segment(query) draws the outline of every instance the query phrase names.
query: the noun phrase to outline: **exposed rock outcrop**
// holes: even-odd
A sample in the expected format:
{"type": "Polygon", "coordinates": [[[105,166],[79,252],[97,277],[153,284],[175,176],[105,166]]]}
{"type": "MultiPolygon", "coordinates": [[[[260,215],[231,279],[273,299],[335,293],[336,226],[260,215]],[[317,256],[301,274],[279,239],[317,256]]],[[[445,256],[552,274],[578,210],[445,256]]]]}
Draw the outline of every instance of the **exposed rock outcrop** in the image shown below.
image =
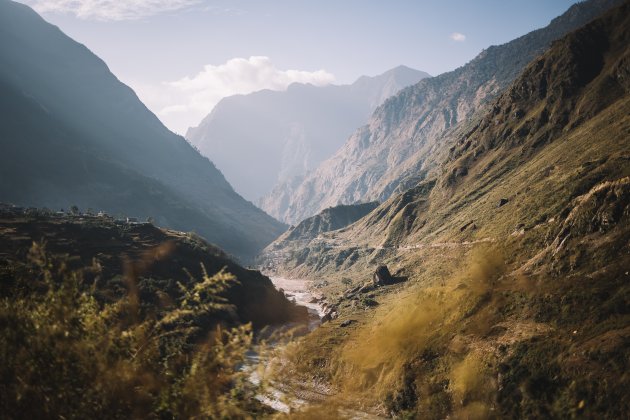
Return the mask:
{"type": "MultiPolygon", "coordinates": [[[[400,66],[374,77],[362,77],[350,85],[339,85],[318,86],[297,83],[290,85],[286,91],[263,90],[246,95],[236,95],[221,100],[197,128],[189,128],[186,138],[215,163],[238,193],[255,203],[279,183],[292,184],[333,154],[356,128],[364,124],[377,106],[403,88],[416,83],[430,75],[404,66],[400,66]]],[[[277,204],[262,201],[262,208],[273,216],[280,217],[275,211],[277,204]]]]}
{"type": "Polygon", "coordinates": [[[386,285],[394,283],[394,280],[386,265],[379,265],[374,272],[372,280],[373,284],[377,286],[386,285]]]}
{"type": "MultiPolygon", "coordinates": [[[[471,118],[513,81],[530,61],[547,49],[553,40],[557,39],[583,25],[621,1],[617,0],[592,0],[575,4],[563,15],[555,19],[547,26],[500,46],[491,46],[466,65],[453,71],[422,81],[391,98],[375,111],[367,125],[358,129],[338,151],[296,185],[287,185],[265,200],[263,207],[277,217],[289,223],[295,223],[332,205],[372,200],[385,201],[407,179],[412,178],[416,184],[418,175],[434,169],[439,158],[450,145],[449,140],[454,132],[470,130],[471,118]]],[[[454,171],[454,177],[465,176],[466,166],[454,171]]],[[[514,118],[523,115],[524,110],[515,109],[509,115],[514,118]]]]}

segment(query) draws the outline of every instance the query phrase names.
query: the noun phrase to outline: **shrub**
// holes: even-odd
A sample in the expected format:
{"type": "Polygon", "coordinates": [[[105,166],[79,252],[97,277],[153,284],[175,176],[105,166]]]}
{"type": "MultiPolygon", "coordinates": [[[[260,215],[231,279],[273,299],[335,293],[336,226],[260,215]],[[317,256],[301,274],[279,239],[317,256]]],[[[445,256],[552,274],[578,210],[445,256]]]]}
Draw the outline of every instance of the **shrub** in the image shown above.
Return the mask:
{"type": "Polygon", "coordinates": [[[252,332],[250,324],[231,329],[216,327],[209,331],[199,322],[215,311],[225,310],[229,304],[217,296],[234,277],[223,272],[211,277],[206,274],[201,281],[184,290],[183,296],[168,307],[153,311],[141,311],[134,285],[136,278],[126,278],[130,293],[114,303],[100,304],[94,297],[94,287],[85,287],[85,277],[98,274],[98,264],[78,270],[69,270],[66,259],[52,257],[45,252],[43,246],[34,244],[29,255],[29,277],[17,279],[12,295],[0,299],[0,377],[0,410],[5,418],[82,418],[213,417],[246,418],[257,408],[249,402],[254,391],[238,369],[251,342],[252,332]]]}

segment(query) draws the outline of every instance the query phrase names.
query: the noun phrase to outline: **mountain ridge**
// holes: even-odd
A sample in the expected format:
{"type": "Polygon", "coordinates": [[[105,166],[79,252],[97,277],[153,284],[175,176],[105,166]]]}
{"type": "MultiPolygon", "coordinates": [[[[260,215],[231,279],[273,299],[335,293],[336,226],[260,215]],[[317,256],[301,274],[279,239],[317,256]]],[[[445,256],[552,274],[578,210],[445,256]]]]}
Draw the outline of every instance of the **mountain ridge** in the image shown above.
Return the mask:
{"type": "Polygon", "coordinates": [[[186,136],[187,140],[213,161],[239,193],[255,203],[278,183],[299,178],[337,150],[346,137],[367,120],[372,110],[385,99],[402,88],[429,75],[407,67],[399,66],[380,75],[372,77],[361,77],[351,85],[335,85],[317,86],[301,83],[293,83],[284,91],[264,90],[244,95],[236,95],[222,99],[197,127],[188,129],[186,136]]]}
{"type": "Polygon", "coordinates": [[[500,46],[490,46],[467,64],[453,71],[424,80],[403,90],[376,109],[367,125],[358,129],[337,152],[293,187],[289,185],[275,191],[263,201],[262,208],[279,219],[292,223],[311,215],[328,206],[371,200],[384,201],[410,177],[416,182],[436,166],[433,157],[452,136],[452,131],[459,128],[513,80],[527,63],[547,48],[551,41],[579,27],[621,1],[588,1],[571,6],[564,14],[554,19],[544,28],[538,29],[500,46]]]}
{"type": "Polygon", "coordinates": [[[68,208],[72,205],[142,218],[153,217],[159,224],[181,230],[193,230],[239,257],[247,259],[285,230],[284,226],[236,194],[215,165],[192,148],[183,138],[172,133],[141,103],[136,94],[113,75],[104,62],[83,45],[72,40],[25,5],[3,0],[0,4],[0,84],[4,92],[0,105],[4,110],[5,122],[0,129],[3,152],[1,159],[0,199],[18,204],[37,207],[68,208]]]}
{"type": "Polygon", "coordinates": [[[630,328],[628,268],[630,256],[630,2],[626,2],[553,43],[547,51],[533,59],[506,89],[494,98],[466,130],[458,131],[435,169],[412,188],[391,197],[354,224],[297,246],[286,245],[270,254],[281,275],[318,280],[316,287],[330,301],[330,320],[307,338],[292,361],[306,376],[318,375],[382,415],[416,418],[561,418],[572,416],[591,418],[623,418],[630,410],[626,397],[629,387],[628,364],[630,328]],[[384,265],[400,276],[397,284],[379,284],[371,278],[384,265]]]}

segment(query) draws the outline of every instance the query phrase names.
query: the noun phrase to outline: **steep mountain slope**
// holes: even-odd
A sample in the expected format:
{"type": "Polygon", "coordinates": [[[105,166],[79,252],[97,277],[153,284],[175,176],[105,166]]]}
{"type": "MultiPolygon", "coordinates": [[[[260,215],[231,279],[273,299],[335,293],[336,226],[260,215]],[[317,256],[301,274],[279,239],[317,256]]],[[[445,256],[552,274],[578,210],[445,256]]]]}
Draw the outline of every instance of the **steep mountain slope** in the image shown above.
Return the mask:
{"type": "MultiPolygon", "coordinates": [[[[403,247],[402,252],[413,251],[433,242],[448,243],[521,236],[535,229],[559,224],[571,202],[605,180],[611,181],[630,175],[629,112],[629,51],[626,40],[630,31],[621,26],[629,17],[610,12],[607,19],[602,18],[554,43],[552,49],[529,64],[516,81],[488,106],[488,110],[470,131],[455,139],[447,157],[430,176],[405,192],[393,196],[366,216],[329,238],[328,251],[337,253],[330,245],[359,247],[375,257],[403,247]]],[[[630,5],[613,11],[627,11],[630,5]]]]}
{"type": "Polygon", "coordinates": [[[411,177],[413,182],[418,182],[435,164],[435,149],[443,147],[444,139],[459,124],[465,123],[471,116],[515,79],[528,62],[546,49],[552,41],[581,26],[619,2],[615,0],[590,0],[573,6],[561,16],[553,20],[547,27],[537,30],[503,45],[490,47],[465,66],[448,73],[424,80],[392,97],[374,112],[368,124],[355,132],[335,155],[323,163],[285,194],[275,193],[277,198],[275,205],[267,204],[262,208],[269,209],[275,206],[274,214],[281,220],[293,223],[316,213],[324,208],[341,203],[387,199],[402,184],[408,188],[407,178],[411,177]]]}
{"type": "MultiPolygon", "coordinates": [[[[350,85],[332,85],[320,87],[303,84],[293,84],[284,92],[265,90],[246,95],[238,95],[222,99],[198,127],[188,129],[187,139],[215,163],[238,193],[255,202],[270,191],[277,183],[294,182],[334,153],[355,129],[365,123],[374,109],[390,96],[428,76],[423,72],[400,66],[375,77],[362,77],[350,85]]],[[[272,207],[263,206],[270,214],[275,215],[272,207]]]]}
{"type": "Polygon", "coordinates": [[[306,219],[283,235],[288,240],[299,240],[312,239],[321,233],[337,230],[349,225],[355,222],[369,213],[379,205],[378,201],[370,203],[366,203],[351,205],[342,205],[326,209],[321,212],[317,215],[310,218],[306,219]]]}
{"type": "Polygon", "coordinates": [[[313,243],[321,239],[325,241],[325,233],[336,231],[352,224],[368,214],[373,210],[379,206],[379,202],[370,202],[351,205],[341,205],[334,207],[328,208],[317,214],[302,221],[296,226],[292,226],[282,235],[264,249],[259,258],[265,266],[266,270],[277,270],[277,262],[283,263],[287,253],[296,249],[300,249],[304,246],[313,246],[313,243]]]}
{"type": "Polygon", "coordinates": [[[491,103],[472,129],[458,137],[437,171],[410,190],[394,196],[359,221],[317,243],[289,250],[282,269],[285,274],[329,279],[328,296],[340,317],[319,329],[293,358],[295,364],[332,382],[346,398],[354,398],[366,404],[379,397],[387,409],[379,414],[427,418],[567,418],[625,418],[630,412],[628,403],[630,346],[630,290],[628,273],[630,254],[630,1],[552,44],[548,51],[531,62],[513,83],[491,103]],[[338,281],[342,275],[363,283],[380,263],[402,271],[409,280],[404,284],[369,289],[369,297],[357,288],[345,291],[338,281]],[[321,364],[322,356],[339,355],[321,364]],[[367,298],[376,301],[366,307],[367,298]]]}
{"type": "Polygon", "coordinates": [[[282,225],[236,194],[213,164],[199,154],[182,138],[168,131],[127,86],[119,82],[102,61],[83,46],[73,41],[26,6],[5,0],[0,2],[0,120],[0,199],[18,204],[67,209],[72,205],[145,218],[152,215],[159,224],[182,230],[193,230],[232,253],[244,258],[250,257],[285,230],[282,225]]]}

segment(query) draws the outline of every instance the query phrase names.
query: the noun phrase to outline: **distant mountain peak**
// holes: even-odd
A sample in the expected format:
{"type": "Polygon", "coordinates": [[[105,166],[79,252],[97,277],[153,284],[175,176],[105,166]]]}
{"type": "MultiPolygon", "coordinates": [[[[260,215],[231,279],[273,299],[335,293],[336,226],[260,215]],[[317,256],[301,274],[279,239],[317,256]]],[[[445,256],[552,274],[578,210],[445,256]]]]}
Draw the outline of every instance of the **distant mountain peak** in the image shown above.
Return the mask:
{"type": "Polygon", "coordinates": [[[352,85],[359,85],[370,81],[377,80],[385,80],[394,77],[398,77],[402,76],[407,78],[420,80],[424,78],[431,77],[428,73],[409,67],[405,65],[399,65],[397,66],[377,75],[372,76],[364,75],[360,76],[352,85]]]}
{"type": "Polygon", "coordinates": [[[427,73],[400,66],[380,75],[361,78],[351,85],[334,85],[316,86],[309,84],[293,83],[284,91],[260,91],[245,95],[228,97],[221,100],[199,126],[188,130],[186,138],[214,162],[238,192],[248,199],[255,202],[272,191],[280,183],[303,176],[337,151],[347,137],[358,127],[366,123],[371,112],[386,99],[403,88],[413,84],[426,77],[427,73]],[[267,157],[264,161],[259,158],[263,155],[267,157]]]}

